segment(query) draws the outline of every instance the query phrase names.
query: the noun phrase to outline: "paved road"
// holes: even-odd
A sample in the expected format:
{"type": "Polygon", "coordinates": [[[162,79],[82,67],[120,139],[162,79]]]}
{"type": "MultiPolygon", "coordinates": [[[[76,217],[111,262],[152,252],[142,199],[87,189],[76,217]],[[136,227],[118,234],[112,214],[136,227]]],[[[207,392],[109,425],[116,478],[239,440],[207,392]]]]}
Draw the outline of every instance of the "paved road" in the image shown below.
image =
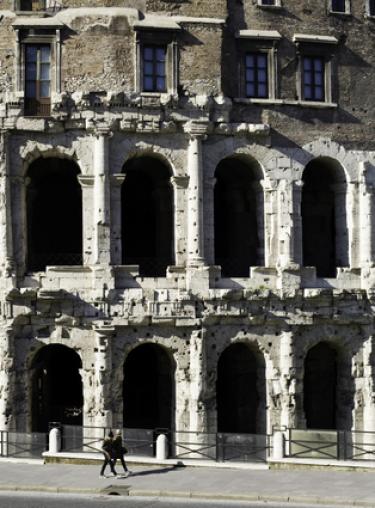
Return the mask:
{"type": "MultiPolygon", "coordinates": [[[[171,499],[132,497],[80,495],[30,493],[4,492],[0,494],[0,508],[103,508],[192,508],[317,508],[310,505],[306,505],[287,503],[280,503],[276,504],[263,502],[261,503],[212,501],[207,501],[171,499]]],[[[325,505],[324,508],[338,508],[331,505],[325,505]]]]}

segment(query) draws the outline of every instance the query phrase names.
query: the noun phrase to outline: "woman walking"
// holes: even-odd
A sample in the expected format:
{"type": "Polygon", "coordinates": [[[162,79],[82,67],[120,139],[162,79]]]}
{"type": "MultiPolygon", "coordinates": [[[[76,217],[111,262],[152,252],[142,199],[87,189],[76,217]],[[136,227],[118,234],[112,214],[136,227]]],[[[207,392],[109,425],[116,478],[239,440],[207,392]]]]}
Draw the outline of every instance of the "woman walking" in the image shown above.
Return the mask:
{"type": "Polygon", "coordinates": [[[130,475],[131,473],[128,468],[125,461],[124,456],[128,451],[126,447],[125,447],[123,443],[122,434],[120,430],[116,431],[116,436],[113,442],[113,449],[114,465],[116,464],[116,460],[118,459],[120,460],[126,476],[130,475]]]}

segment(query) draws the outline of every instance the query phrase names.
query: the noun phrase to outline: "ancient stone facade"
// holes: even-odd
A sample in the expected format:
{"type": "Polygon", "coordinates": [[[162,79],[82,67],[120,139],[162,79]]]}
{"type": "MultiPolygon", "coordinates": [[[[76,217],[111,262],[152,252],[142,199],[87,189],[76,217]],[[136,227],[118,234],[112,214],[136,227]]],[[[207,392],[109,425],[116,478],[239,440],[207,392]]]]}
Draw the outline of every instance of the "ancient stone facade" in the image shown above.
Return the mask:
{"type": "Polygon", "coordinates": [[[374,345],[375,279],[375,189],[374,6],[371,0],[347,0],[342,11],[327,0],[227,0],[139,0],[32,2],[0,1],[0,265],[1,358],[0,381],[0,429],[44,430],[49,420],[92,426],[163,427],[180,430],[266,433],[279,426],[375,431],[374,345]]]}

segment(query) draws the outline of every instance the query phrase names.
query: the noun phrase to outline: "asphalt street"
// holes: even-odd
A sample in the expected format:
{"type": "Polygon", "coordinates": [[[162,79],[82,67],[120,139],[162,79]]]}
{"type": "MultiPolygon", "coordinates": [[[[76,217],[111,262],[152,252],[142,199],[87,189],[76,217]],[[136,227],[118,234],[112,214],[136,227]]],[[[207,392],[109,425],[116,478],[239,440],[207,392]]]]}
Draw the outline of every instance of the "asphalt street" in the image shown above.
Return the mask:
{"type": "MultiPolygon", "coordinates": [[[[3,492],[0,495],[0,508],[102,508],[100,507],[116,508],[209,508],[213,507],[218,508],[316,508],[316,506],[311,505],[288,503],[277,503],[259,502],[255,503],[247,502],[230,502],[214,500],[204,500],[168,499],[144,497],[133,497],[104,495],[79,495],[32,493],[3,492]]],[[[338,508],[337,506],[329,505],[325,505],[324,508],[338,508]]]]}

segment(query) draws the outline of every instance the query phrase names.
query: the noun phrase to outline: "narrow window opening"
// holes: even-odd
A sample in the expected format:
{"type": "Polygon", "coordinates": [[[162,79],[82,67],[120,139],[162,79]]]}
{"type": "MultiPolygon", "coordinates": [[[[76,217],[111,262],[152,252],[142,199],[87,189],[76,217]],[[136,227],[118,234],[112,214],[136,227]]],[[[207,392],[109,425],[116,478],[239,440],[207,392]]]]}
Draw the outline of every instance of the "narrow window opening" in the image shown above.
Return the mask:
{"type": "Polygon", "coordinates": [[[375,0],[369,0],[369,15],[371,16],[375,16],[375,0]]]}
{"type": "Polygon", "coordinates": [[[50,116],[51,97],[51,50],[50,45],[44,44],[25,44],[25,116],[50,116]]]}
{"type": "Polygon", "coordinates": [[[166,92],[167,87],[166,78],[166,46],[143,46],[143,91],[148,92],[166,92]]]}
{"type": "Polygon", "coordinates": [[[345,13],[346,11],[346,0],[332,0],[332,4],[331,8],[332,12],[345,13]]]}
{"type": "Polygon", "coordinates": [[[322,57],[310,56],[304,56],[302,59],[302,77],[303,99],[311,101],[325,101],[325,62],[322,57]]]}
{"type": "Polygon", "coordinates": [[[245,57],[245,81],[246,96],[256,98],[267,98],[269,94],[268,93],[268,58],[266,53],[247,53],[245,57]]]}

